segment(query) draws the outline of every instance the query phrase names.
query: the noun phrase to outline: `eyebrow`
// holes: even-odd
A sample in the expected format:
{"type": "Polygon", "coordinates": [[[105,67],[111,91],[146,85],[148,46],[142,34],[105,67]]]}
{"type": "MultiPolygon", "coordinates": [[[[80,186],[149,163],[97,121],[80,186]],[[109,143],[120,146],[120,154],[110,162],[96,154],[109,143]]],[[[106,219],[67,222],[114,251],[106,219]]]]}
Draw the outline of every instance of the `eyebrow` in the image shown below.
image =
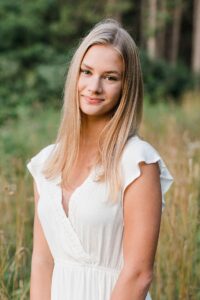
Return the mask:
{"type": "MultiPolygon", "coordinates": [[[[110,73],[119,75],[120,77],[121,75],[118,71],[114,70],[108,70],[110,71],[105,71],[106,75],[107,74],[109,73],[110,75],[110,73]]],[[[88,65],[84,63],[82,63],[83,66],[91,70],[93,70],[93,68],[88,65]]]]}

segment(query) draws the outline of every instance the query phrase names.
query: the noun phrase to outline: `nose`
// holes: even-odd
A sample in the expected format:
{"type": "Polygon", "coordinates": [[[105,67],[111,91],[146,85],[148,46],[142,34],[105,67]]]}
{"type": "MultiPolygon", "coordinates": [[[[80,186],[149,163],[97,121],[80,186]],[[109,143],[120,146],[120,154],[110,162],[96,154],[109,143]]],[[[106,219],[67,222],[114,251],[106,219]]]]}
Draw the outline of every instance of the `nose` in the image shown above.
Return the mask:
{"type": "Polygon", "coordinates": [[[88,90],[90,93],[94,93],[98,94],[102,93],[102,87],[101,78],[97,76],[92,76],[92,79],[91,77],[88,83],[88,90]]]}

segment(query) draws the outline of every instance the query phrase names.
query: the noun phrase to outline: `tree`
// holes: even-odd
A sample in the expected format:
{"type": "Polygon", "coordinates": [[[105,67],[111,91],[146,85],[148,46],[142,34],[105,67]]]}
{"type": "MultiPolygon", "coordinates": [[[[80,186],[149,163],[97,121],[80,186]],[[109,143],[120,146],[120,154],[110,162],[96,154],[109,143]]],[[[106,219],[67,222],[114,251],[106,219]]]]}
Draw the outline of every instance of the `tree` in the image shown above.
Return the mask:
{"type": "Polygon", "coordinates": [[[194,6],[193,21],[193,25],[194,29],[193,30],[192,55],[192,69],[195,74],[200,74],[200,0],[194,0],[194,6]]]}
{"type": "Polygon", "coordinates": [[[147,46],[147,51],[149,55],[150,58],[155,59],[156,57],[156,27],[157,9],[157,1],[155,0],[149,0],[148,2],[149,6],[148,23],[148,29],[147,46]]]}
{"type": "Polygon", "coordinates": [[[172,38],[171,45],[170,58],[170,62],[174,65],[176,64],[177,60],[178,52],[179,48],[180,32],[181,23],[183,7],[183,0],[176,0],[174,3],[174,5],[172,17],[172,38]]]}
{"type": "Polygon", "coordinates": [[[162,59],[165,58],[165,54],[166,38],[166,27],[168,19],[167,2],[167,0],[159,0],[158,3],[157,23],[157,45],[160,45],[158,46],[157,47],[157,57],[162,59]]]}

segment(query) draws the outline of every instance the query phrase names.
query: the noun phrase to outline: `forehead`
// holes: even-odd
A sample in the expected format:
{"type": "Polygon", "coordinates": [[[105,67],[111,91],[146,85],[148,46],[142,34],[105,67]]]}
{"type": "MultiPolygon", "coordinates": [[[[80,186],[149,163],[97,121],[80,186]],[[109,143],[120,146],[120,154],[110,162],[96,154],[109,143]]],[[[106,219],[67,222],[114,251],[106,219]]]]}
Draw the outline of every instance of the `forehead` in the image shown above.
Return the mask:
{"type": "Polygon", "coordinates": [[[100,67],[100,66],[107,69],[113,68],[114,70],[116,69],[119,71],[123,71],[123,61],[121,56],[119,52],[111,45],[92,45],[87,51],[83,58],[82,63],[91,67],[100,67]]]}

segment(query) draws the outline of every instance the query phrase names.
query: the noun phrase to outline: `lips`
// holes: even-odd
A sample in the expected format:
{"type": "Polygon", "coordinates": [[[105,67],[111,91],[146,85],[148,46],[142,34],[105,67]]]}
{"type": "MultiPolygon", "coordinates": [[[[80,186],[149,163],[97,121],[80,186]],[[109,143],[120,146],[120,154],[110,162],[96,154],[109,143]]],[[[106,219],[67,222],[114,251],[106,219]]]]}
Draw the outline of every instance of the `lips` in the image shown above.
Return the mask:
{"type": "Polygon", "coordinates": [[[88,102],[90,104],[98,104],[104,101],[104,99],[100,98],[92,98],[94,97],[83,96],[87,103],[88,102]]]}

